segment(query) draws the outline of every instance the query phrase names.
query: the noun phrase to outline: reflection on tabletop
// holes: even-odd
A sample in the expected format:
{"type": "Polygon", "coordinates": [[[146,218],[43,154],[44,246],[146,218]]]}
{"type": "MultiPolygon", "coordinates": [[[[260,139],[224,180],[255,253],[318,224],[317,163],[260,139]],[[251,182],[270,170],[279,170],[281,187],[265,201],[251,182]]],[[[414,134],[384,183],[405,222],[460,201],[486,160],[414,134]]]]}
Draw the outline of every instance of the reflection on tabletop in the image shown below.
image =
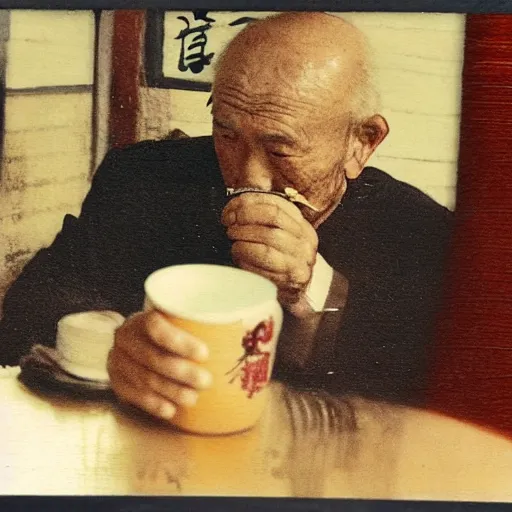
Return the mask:
{"type": "Polygon", "coordinates": [[[359,498],[512,501],[512,442],[478,428],[432,413],[350,397],[336,398],[320,393],[300,392],[273,382],[265,415],[254,429],[237,435],[211,437],[186,435],[137,411],[106,401],[80,401],[76,399],[34,393],[18,381],[16,369],[0,369],[0,459],[0,494],[107,494],[335,497],[359,498]]]}

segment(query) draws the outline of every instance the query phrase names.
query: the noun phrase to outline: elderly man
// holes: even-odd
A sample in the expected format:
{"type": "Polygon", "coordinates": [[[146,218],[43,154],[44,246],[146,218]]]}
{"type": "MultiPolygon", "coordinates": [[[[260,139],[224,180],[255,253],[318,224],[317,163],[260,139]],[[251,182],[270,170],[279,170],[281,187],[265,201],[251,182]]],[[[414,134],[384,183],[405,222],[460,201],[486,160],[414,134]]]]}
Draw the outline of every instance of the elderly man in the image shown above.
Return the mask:
{"type": "Polygon", "coordinates": [[[274,376],[298,385],[409,402],[421,401],[428,343],[438,301],[445,249],[449,236],[449,212],[417,190],[365,164],[388,131],[387,122],[378,115],[366,43],[360,31],[339,18],[321,13],[288,13],[251,24],[233,40],[219,61],[212,94],[213,137],[145,143],[110,152],[97,172],[79,218],[67,216],[63,228],[50,248],[38,252],[7,295],[0,334],[3,363],[13,364],[35,343],[54,344],[56,321],[66,313],[90,309],[113,309],[130,316],[118,331],[108,364],[113,388],[121,398],[159,417],[170,418],[178,405],[193,405],[201,389],[210,385],[211,376],[198,364],[209,356],[205,344],[173,326],[158,312],[135,313],[142,307],[144,277],[154,270],[171,264],[201,262],[232,264],[270,278],[279,288],[279,300],[287,313],[274,376]],[[235,190],[234,197],[226,199],[226,188],[235,190]]]}

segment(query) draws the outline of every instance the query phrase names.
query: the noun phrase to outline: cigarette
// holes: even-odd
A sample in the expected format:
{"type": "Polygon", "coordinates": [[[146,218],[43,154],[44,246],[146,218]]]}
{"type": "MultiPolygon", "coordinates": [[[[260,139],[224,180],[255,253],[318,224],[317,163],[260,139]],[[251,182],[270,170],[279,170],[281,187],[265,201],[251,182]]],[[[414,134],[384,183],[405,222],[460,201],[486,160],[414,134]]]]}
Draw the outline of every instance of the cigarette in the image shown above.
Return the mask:
{"type": "Polygon", "coordinates": [[[226,188],[226,195],[229,197],[239,195],[246,192],[266,193],[276,195],[284,198],[294,203],[301,204],[307,207],[316,212],[320,210],[314,206],[301,194],[296,190],[290,187],[285,187],[284,192],[274,191],[268,191],[256,188],[246,187],[236,189],[234,188],[226,188]]]}

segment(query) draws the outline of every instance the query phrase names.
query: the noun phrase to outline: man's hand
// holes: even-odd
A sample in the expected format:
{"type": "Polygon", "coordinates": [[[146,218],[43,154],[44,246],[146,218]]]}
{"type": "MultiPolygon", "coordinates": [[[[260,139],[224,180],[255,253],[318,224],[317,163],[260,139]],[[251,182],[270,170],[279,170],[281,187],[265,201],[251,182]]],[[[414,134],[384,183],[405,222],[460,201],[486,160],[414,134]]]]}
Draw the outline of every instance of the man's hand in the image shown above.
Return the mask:
{"type": "Polygon", "coordinates": [[[172,324],[164,315],[156,311],[151,311],[131,316],[116,332],[114,346],[109,355],[108,368],[112,388],[119,398],[146,411],[155,416],[168,420],[175,414],[177,406],[192,406],[196,403],[198,391],[209,386],[211,382],[211,375],[198,364],[208,359],[208,350],[205,344],[172,324]]]}
{"type": "Polygon", "coordinates": [[[242,268],[266,277],[275,283],[279,290],[278,298],[281,304],[294,314],[300,316],[311,309],[307,302],[305,293],[311,279],[317,253],[318,239],[316,232],[312,226],[302,215],[299,209],[292,203],[276,195],[257,193],[244,193],[230,200],[222,213],[222,222],[227,228],[227,236],[234,241],[232,248],[232,257],[235,264],[242,268]]]}

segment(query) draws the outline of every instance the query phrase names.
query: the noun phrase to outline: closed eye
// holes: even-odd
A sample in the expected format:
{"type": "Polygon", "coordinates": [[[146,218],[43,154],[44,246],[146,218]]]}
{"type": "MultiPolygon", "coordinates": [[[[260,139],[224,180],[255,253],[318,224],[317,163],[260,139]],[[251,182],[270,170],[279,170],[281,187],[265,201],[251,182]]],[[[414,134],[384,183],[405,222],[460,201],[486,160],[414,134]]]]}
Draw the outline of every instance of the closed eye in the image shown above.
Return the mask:
{"type": "Polygon", "coordinates": [[[234,130],[214,120],[213,122],[213,126],[215,131],[217,135],[226,140],[234,140],[236,137],[234,130]]]}
{"type": "Polygon", "coordinates": [[[213,118],[213,126],[220,129],[227,130],[233,130],[233,127],[228,125],[227,123],[222,122],[216,118],[213,118]]]}
{"type": "Polygon", "coordinates": [[[297,151],[291,148],[286,145],[278,144],[274,144],[270,145],[267,145],[265,149],[267,153],[270,157],[281,158],[289,158],[297,155],[297,151]]]}
{"type": "Polygon", "coordinates": [[[291,156],[291,155],[284,153],[276,151],[272,151],[271,150],[270,155],[277,158],[286,158],[291,156]]]}

